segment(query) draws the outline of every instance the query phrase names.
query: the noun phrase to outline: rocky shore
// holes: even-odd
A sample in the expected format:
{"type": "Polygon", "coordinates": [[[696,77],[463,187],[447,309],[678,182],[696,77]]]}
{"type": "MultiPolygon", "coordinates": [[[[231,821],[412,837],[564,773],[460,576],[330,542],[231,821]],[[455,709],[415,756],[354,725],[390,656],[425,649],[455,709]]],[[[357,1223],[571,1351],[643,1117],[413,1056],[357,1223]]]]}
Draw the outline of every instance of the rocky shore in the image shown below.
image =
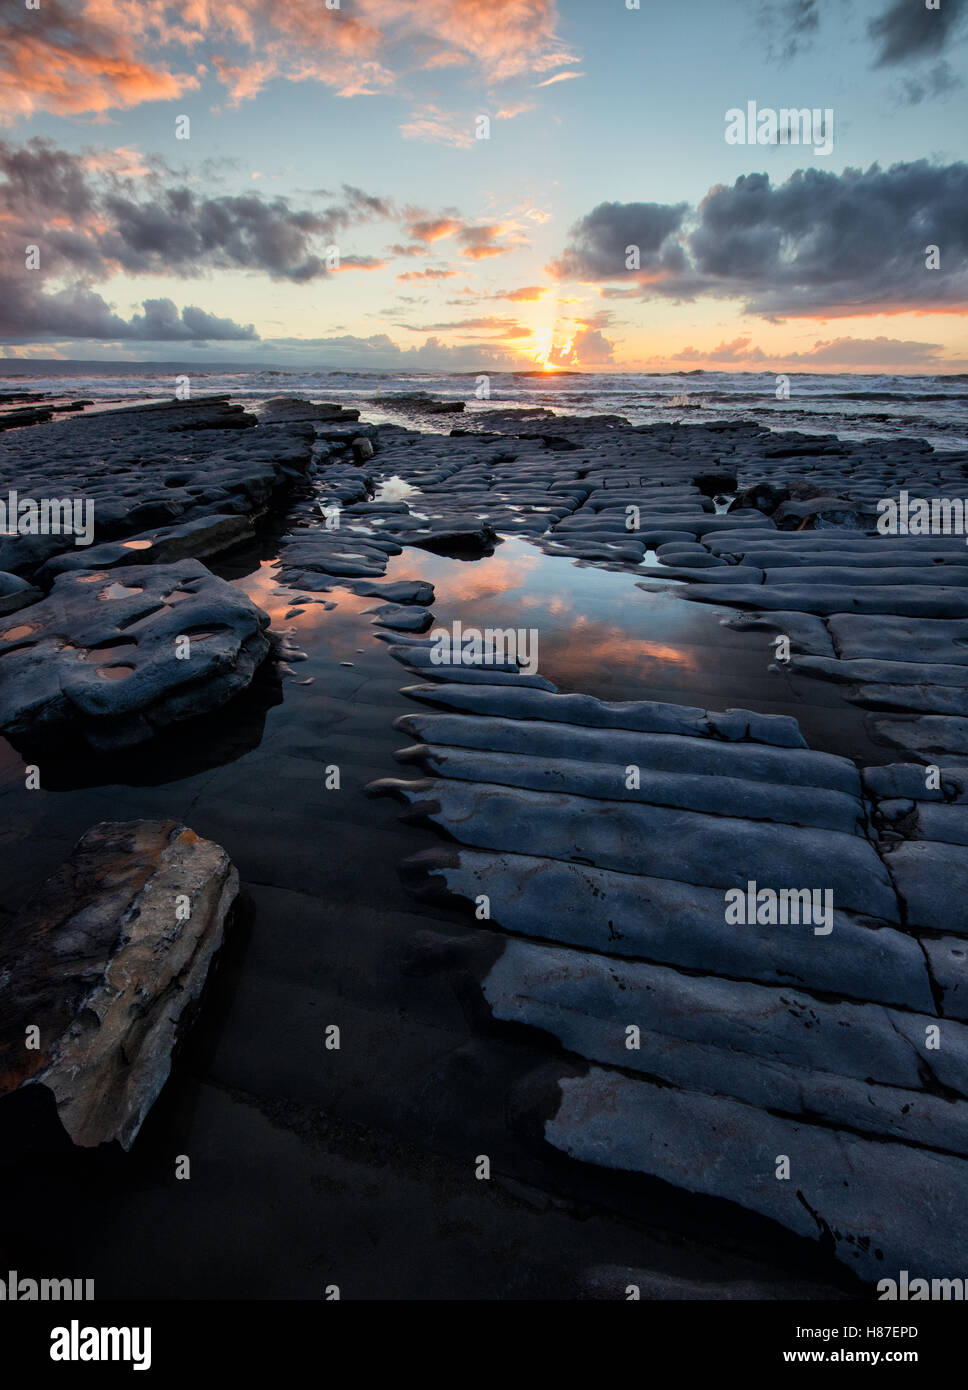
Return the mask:
{"type": "MultiPolygon", "coordinates": [[[[9,845],[42,839],[25,864],[5,870],[0,1107],[20,1134],[26,1095],[50,1092],[60,1125],[75,1147],[119,1144],[150,1169],[160,1141],[216,1161],[221,1144],[266,1146],[291,1193],[278,1238],[290,1237],[301,1271],[314,1265],[296,1207],[309,1201],[363,1296],[433,1296],[436,1275],[421,1264],[420,1288],[394,1294],[394,1274],[369,1266],[321,1193],[349,1218],[375,1167],[388,1240],[401,1241],[399,1205],[457,1192],[490,1268],[463,1296],[623,1297],[614,1289],[638,1281],[654,1297],[869,1295],[901,1267],[958,1276],[968,1194],[968,551],[963,534],[880,534],[878,503],[901,494],[958,501],[968,493],[968,453],[934,451],[918,439],[850,441],[766,430],[743,421],[633,428],[620,418],[554,416],[548,411],[465,413],[451,435],[358,419],[361,411],[278,399],[256,417],[222,396],[36,424],[0,439],[0,494],[93,502],[94,534],[0,537],[0,729],[11,746],[1,793],[12,826],[9,845]],[[621,624],[675,670],[680,699],[646,666],[625,699],[485,647],[435,660],[434,624],[453,614],[485,624],[509,543],[525,542],[536,565],[628,577],[621,624]],[[164,771],[174,749],[232,739],[269,679],[281,683],[278,721],[216,770],[164,771]],[[487,1156],[504,1200],[527,1207],[523,1228],[547,1231],[556,1260],[513,1254],[509,1229],[475,1158],[487,1156]],[[756,889],[831,895],[823,918],[780,922],[756,911],[756,889]],[[655,613],[698,622],[707,647],[695,664],[654,640],[655,613]],[[467,575],[495,567],[481,599],[426,577],[451,560],[467,575]],[[239,886],[253,936],[248,959],[224,929],[239,886]],[[732,708],[727,691],[740,659],[761,696],[758,708],[732,708]],[[225,937],[225,967],[198,1011],[210,966],[225,937]],[[322,1042],[337,1023],[345,1040],[334,1052],[322,1042]],[[730,893],[753,904],[730,921],[730,893]]],[[[202,1180],[212,1243],[224,1199],[202,1180]]],[[[439,1224],[438,1260],[460,1261],[455,1234],[439,1224]]],[[[245,1167],[228,1182],[244,1204],[256,1175],[245,1167]]],[[[304,1297],[309,1272],[271,1285],[304,1297]]],[[[174,1199],[159,1179],[155,1213],[163,1220],[174,1199]]],[[[248,1232],[262,1260],[277,1237],[248,1232]]],[[[252,1267],[244,1296],[266,1295],[252,1267]]]]}

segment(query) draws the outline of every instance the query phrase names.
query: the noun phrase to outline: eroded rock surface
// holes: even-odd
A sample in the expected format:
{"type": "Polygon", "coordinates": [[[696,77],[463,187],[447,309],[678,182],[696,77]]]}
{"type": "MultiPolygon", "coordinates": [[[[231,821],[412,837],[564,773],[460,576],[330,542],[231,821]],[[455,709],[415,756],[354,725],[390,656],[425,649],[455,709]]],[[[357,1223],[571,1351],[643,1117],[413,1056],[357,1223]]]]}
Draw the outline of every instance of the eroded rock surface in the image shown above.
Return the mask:
{"type": "Polygon", "coordinates": [[[79,739],[95,750],[125,747],[144,741],[169,724],[222,706],[247,685],[269,650],[268,616],[237,589],[211,574],[199,561],[190,559],[172,565],[132,566],[120,570],[69,571],[57,578],[50,596],[0,622],[0,728],[9,737],[35,746],[79,739]]]}

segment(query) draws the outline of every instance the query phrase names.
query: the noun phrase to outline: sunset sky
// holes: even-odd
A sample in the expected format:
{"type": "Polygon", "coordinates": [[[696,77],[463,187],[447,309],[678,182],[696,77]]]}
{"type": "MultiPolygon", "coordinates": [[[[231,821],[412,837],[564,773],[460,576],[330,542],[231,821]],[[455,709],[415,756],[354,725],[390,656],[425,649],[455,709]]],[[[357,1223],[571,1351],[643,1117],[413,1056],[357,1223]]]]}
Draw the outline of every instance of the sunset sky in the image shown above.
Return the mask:
{"type": "Polygon", "coordinates": [[[968,371],[968,166],[965,162],[968,0],[851,0],[681,0],[632,8],[617,0],[338,0],[150,0],[9,0],[0,23],[0,224],[3,240],[0,335],[4,356],[261,363],[319,369],[500,369],[504,368],[968,371]],[[834,148],[726,143],[726,111],[756,106],[832,109],[834,148]],[[626,246],[639,246],[639,269],[626,269],[626,246]],[[940,269],[926,268],[926,246],[939,247],[940,269]]]}

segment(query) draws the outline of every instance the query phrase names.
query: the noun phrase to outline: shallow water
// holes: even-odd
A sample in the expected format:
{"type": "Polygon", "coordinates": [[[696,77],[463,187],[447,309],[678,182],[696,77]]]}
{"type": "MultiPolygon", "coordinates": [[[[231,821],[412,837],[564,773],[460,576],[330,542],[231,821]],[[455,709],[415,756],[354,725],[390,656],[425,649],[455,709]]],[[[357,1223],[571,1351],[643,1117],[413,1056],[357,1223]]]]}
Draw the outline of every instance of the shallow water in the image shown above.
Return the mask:
{"type": "MultiPolygon", "coordinates": [[[[45,753],[40,759],[42,791],[24,791],[24,758],[0,742],[0,894],[13,912],[96,821],[172,817],[224,847],[239,868],[254,911],[251,926],[232,931],[194,1034],[128,1159],[110,1172],[110,1200],[68,1168],[57,1174],[38,1168],[20,1179],[29,1225],[11,1243],[11,1267],[26,1268],[39,1239],[56,1267],[78,1250],[102,1297],[179,1291],[188,1298],[238,1290],[247,1296],[314,1297],[331,1249],[352,1265],[356,1296],[405,1296],[414,1285],[443,1297],[508,1296],[508,1259],[462,1261],[466,1238],[447,1219],[455,1181],[468,1153],[498,1153],[503,1170],[539,1187],[548,1181],[544,1161],[507,1131],[507,1094],[546,1055],[525,1038],[491,1036],[443,974],[426,979],[401,968],[402,952],[425,930],[464,931],[446,915],[413,903],[396,879],[401,858],[440,843],[432,831],[400,823],[395,805],[365,797],[372,778],[413,775],[392,757],[409,739],[391,726],[411,706],[399,688],[424,681],[394,661],[368,616],[383,600],[356,596],[340,583],[308,600],[278,582],[277,545],[268,541],[212,565],[270,613],[275,631],[306,656],[281,682],[271,662],[232,705],[123,754],[86,760],[45,753]],[[386,1238],[375,1259],[369,1225],[395,1232],[414,1202],[420,1240],[386,1238]],[[186,1193],[170,1179],[171,1154],[198,1155],[186,1193]],[[324,1052],[320,1029],[333,1019],[343,1026],[348,1044],[339,1055],[324,1052]],[[366,1148],[343,1152],[354,1125],[367,1135],[366,1148]],[[325,772],[340,768],[341,790],[327,790],[325,772]],[[380,1135],[391,1135],[388,1161],[380,1135]]],[[[861,719],[830,687],[812,687],[834,703],[798,706],[784,677],[766,671],[771,652],[763,635],[723,627],[724,610],[682,601],[675,580],[637,589],[635,574],[592,567],[513,538],[473,563],[409,548],[389,562],[386,579],[428,579],[436,585],[435,624],[535,628],[540,671],[566,691],[798,713],[815,747],[855,744],[861,719]]],[[[742,1241],[801,1279],[806,1267],[799,1245],[742,1217],[606,1175],[568,1171],[553,1180],[587,1194],[589,1216],[542,1212],[538,1258],[549,1263],[543,1287],[563,1297],[588,1262],[644,1260],[664,1269],[669,1255],[635,1220],[725,1245],[727,1274],[742,1268],[742,1241]]],[[[470,1199],[485,1252],[503,1228],[501,1211],[472,1182],[470,1199]]],[[[701,1272],[706,1256],[683,1250],[676,1267],[701,1272]]],[[[519,1240],[522,1212],[509,1215],[519,1240]]]]}
{"type": "MultiPolygon", "coordinates": [[[[735,610],[682,600],[680,581],[662,578],[662,566],[643,566],[641,574],[603,568],[568,557],[549,555],[523,538],[508,538],[491,555],[470,562],[410,548],[387,562],[386,582],[418,578],[435,584],[432,631],[460,623],[463,629],[528,629],[539,672],[565,692],[579,692],[610,700],[650,699],[717,709],[735,707],[796,716],[811,746],[869,763],[891,761],[895,755],[866,738],[863,713],[845,701],[833,684],[792,678],[775,668],[769,633],[736,630],[726,625],[737,617],[735,610]]],[[[360,598],[334,580],[332,592],[315,596],[337,606],[331,610],[278,583],[278,561],[272,557],[235,583],[272,616],[274,629],[290,634],[309,654],[370,667],[374,631],[366,615],[382,605],[380,598],[360,598]],[[304,610],[286,620],[292,608],[304,610]]],[[[400,668],[401,685],[424,682],[400,668]]],[[[298,673],[305,678],[313,674],[312,666],[298,673]]]]}

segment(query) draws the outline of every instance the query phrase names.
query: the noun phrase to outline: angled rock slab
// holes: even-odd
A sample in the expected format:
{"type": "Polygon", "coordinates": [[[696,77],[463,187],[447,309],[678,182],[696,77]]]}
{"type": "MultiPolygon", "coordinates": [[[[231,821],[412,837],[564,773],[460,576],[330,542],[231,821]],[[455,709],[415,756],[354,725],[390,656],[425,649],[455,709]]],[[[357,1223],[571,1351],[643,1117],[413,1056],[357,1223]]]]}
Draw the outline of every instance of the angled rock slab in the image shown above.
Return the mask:
{"type": "MultiPolygon", "coordinates": [[[[845,758],[804,748],[793,751],[775,745],[745,741],[729,741],[688,734],[641,732],[625,728],[590,728],[542,719],[527,720],[436,712],[424,709],[397,718],[394,727],[425,743],[551,758],[610,764],[625,773],[628,764],[637,765],[644,776],[664,774],[726,778],[800,788],[828,788],[858,799],[861,788],[857,768],[845,758]]],[[[432,703],[423,692],[433,692],[436,687],[410,687],[400,692],[432,703]]]]}
{"type": "Polygon", "coordinates": [[[545,1139],[557,1149],[580,1161],[655,1177],[683,1189],[729,1201],[768,1217],[801,1235],[817,1240],[867,1282],[897,1276],[901,1269],[930,1272],[931,1277],[963,1277],[968,1203],[968,1161],[899,1143],[864,1138],[817,1125],[781,1118],[740,1102],[655,1084],[592,1066],[586,1076],[561,1079],[557,1112],[545,1124],[545,1139]],[[790,1159],[790,1179],[777,1180],[777,1159],[783,1154],[790,1159]]]}
{"type": "MultiPolygon", "coordinates": [[[[566,1050],[593,1061],[643,1073],[692,1090],[728,1096],[774,1111],[881,1134],[945,1151],[968,1155],[968,1069],[964,1073],[960,1100],[924,1092],[923,1078],[931,1073],[931,1050],[911,1047],[910,1030],[936,1024],[936,1015],[907,1018],[908,1028],[898,1031],[892,1012],[879,1005],[821,1001],[790,989],[689,974],[655,964],[623,962],[584,952],[511,939],[483,982],[483,993],[497,1018],[542,1029],[558,1038],[566,1050]]],[[[956,1051],[962,1069],[968,1057],[968,1031],[953,1021],[944,1025],[945,1046],[956,1051]]]]}
{"type": "Polygon", "coordinates": [[[599,799],[651,804],[713,814],[816,827],[853,834],[863,832],[866,814],[859,798],[815,786],[806,797],[801,788],[733,777],[659,773],[645,767],[631,787],[626,765],[563,757],[545,758],[524,753],[509,753],[421,743],[396,752],[397,761],[419,766],[427,775],[473,782],[487,782],[539,791],[562,792],[599,799]]]}
{"type": "Polygon", "coordinates": [[[807,748],[796,720],[788,716],[764,715],[741,709],[729,709],[722,713],[691,707],[651,701],[608,702],[579,693],[552,695],[538,691],[506,691],[482,687],[474,691],[431,686],[407,688],[403,693],[415,699],[424,699],[462,712],[523,720],[539,720],[596,729],[621,729],[640,732],[690,735],[734,741],[750,740],[787,748],[807,748]]]}
{"type": "Polygon", "coordinates": [[[409,783],[398,779],[381,779],[369,785],[370,795],[394,795],[409,808],[409,817],[419,823],[430,822],[465,845],[513,853],[525,847],[533,854],[628,873],[672,877],[710,887],[746,889],[749,880],[773,889],[801,887],[831,891],[834,906],[898,922],[898,904],[887,872],[870,843],[860,836],[645,805],[602,801],[560,793],[533,792],[484,783],[471,784],[440,779],[409,783]]]}
{"type": "MultiPolygon", "coordinates": [[[[844,584],[789,582],[750,585],[721,583],[690,586],[682,592],[682,597],[694,601],[759,608],[767,610],[787,609],[820,615],[851,614],[898,616],[944,620],[968,617],[968,591],[951,586],[934,588],[904,583],[873,585],[853,591],[848,578],[844,584]]],[[[712,571],[717,575],[726,572],[712,571]]]]}
{"type": "Polygon", "coordinates": [[[507,931],[622,958],[650,960],[728,977],[786,985],[861,1000],[872,1000],[929,1013],[935,1008],[924,956],[915,938],[873,919],[834,910],[832,933],[817,938],[809,925],[777,927],[754,923],[733,927],[725,925],[721,890],[670,879],[623,873],[521,853],[496,853],[448,845],[423,851],[403,861],[399,870],[406,889],[429,902],[463,899],[474,910],[482,894],[488,897],[491,923],[507,931]]]}
{"type": "Polygon", "coordinates": [[[226,919],[238,891],[238,875],[224,849],[171,820],[98,823],[81,838],[69,857],[5,929],[0,953],[0,1095],[41,1084],[53,1093],[61,1122],[75,1144],[86,1147],[114,1141],[129,1149],[170,1072],[172,1050],[198,1003],[213,957],[222,942],[226,919]],[[38,1048],[25,1046],[30,1027],[39,1029],[38,1048]]]}

